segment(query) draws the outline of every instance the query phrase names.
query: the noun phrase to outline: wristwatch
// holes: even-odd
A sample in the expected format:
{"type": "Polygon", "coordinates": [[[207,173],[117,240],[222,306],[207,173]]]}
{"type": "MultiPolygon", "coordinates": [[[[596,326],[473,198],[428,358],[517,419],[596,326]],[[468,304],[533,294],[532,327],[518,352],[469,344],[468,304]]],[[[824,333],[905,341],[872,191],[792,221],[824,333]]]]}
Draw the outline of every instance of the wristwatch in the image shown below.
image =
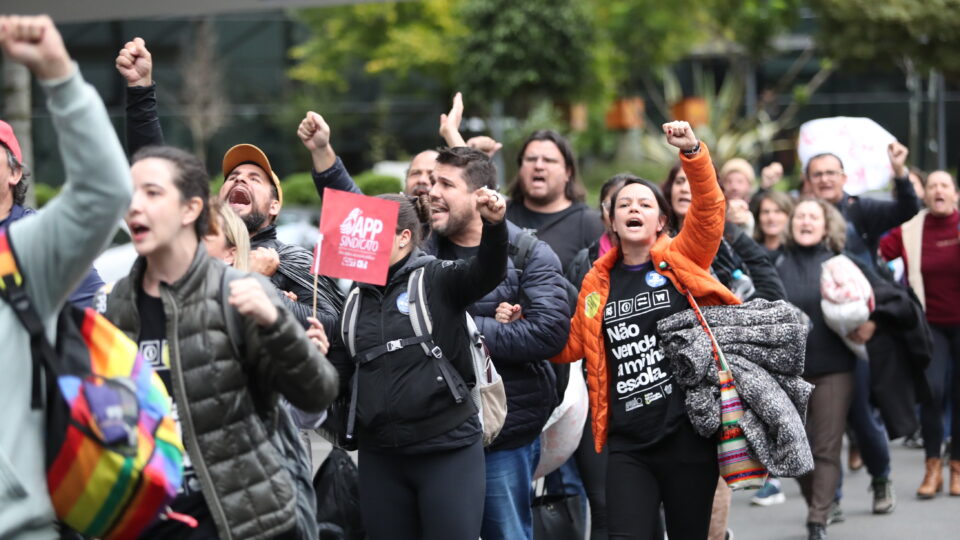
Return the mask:
{"type": "Polygon", "coordinates": [[[696,154],[700,151],[701,145],[700,141],[698,139],[697,143],[694,148],[693,148],[689,150],[682,150],[682,153],[687,156],[692,156],[696,154]]]}

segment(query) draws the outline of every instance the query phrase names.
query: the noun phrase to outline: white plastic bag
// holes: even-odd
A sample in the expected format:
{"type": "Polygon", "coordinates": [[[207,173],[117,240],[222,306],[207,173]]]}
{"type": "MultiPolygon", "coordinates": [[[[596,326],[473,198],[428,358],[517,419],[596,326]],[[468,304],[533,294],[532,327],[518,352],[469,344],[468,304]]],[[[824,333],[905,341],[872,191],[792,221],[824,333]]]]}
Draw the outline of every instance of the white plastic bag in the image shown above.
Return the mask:
{"type": "Polygon", "coordinates": [[[541,453],[539,462],[534,475],[535,479],[545,476],[558,468],[572,456],[580,442],[588,410],[588,396],[581,365],[582,359],[570,364],[569,380],[562,403],[554,409],[541,434],[541,453]]]}
{"type": "Polygon", "coordinates": [[[862,271],[846,255],[836,255],[823,263],[820,284],[822,300],[821,307],[827,326],[841,337],[846,345],[860,358],[867,359],[866,345],[855,343],[847,338],[847,335],[867,321],[875,306],[872,287],[862,271]]]}

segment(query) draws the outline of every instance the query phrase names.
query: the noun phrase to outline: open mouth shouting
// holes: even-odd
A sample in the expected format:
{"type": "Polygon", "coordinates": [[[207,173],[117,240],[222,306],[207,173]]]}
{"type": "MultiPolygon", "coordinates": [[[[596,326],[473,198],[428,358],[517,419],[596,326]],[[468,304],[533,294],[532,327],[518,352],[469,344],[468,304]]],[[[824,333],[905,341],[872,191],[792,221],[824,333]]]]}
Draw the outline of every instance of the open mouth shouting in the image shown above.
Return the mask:
{"type": "Polygon", "coordinates": [[[625,224],[627,231],[640,231],[643,227],[643,221],[637,217],[628,218],[625,224]]]}
{"type": "Polygon", "coordinates": [[[137,222],[127,223],[130,231],[132,242],[137,243],[142,242],[146,238],[150,231],[149,227],[141,223],[137,222]]]}
{"type": "Polygon", "coordinates": [[[240,214],[242,210],[249,208],[252,204],[252,193],[244,186],[234,186],[227,195],[227,201],[233,210],[240,214]]]}

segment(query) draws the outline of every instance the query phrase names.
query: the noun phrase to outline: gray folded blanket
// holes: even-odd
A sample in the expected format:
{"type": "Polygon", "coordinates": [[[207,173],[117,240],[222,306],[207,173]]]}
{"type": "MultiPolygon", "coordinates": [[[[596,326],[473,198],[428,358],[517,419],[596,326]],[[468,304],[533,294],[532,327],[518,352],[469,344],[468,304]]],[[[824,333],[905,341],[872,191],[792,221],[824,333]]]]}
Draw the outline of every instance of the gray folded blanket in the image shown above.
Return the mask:
{"type": "MultiPolygon", "coordinates": [[[[745,409],[740,424],[751,452],[773,474],[784,477],[799,477],[813,469],[813,460],[804,426],[808,401],[813,387],[799,376],[803,373],[807,328],[798,318],[793,308],[784,301],[771,302],[759,299],[736,306],[708,306],[701,309],[718,342],[731,371],[745,409]]],[[[719,383],[710,340],[691,308],[659,321],[658,327],[665,353],[670,360],[678,383],[686,389],[686,411],[696,431],[705,438],[714,435],[720,424],[720,402],[719,383]]]]}

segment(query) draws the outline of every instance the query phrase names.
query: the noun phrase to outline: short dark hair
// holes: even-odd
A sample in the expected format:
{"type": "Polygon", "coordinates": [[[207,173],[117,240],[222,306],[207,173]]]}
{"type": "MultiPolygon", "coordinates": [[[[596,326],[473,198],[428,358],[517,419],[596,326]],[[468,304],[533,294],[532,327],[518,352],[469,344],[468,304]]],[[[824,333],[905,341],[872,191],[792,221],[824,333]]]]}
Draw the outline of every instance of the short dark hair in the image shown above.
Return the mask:
{"type": "MultiPolygon", "coordinates": [[[[564,160],[564,165],[569,172],[568,181],[565,186],[564,193],[565,197],[573,202],[583,202],[586,195],[586,190],[579,178],[577,164],[573,149],[568,140],[554,130],[539,130],[534,132],[524,141],[517,156],[517,164],[518,168],[522,167],[524,154],[527,148],[533,141],[548,141],[554,143],[559,150],[564,160]]],[[[518,174],[510,188],[510,194],[511,200],[522,203],[524,196],[518,174]]]]}
{"type": "Polygon", "coordinates": [[[424,231],[429,229],[430,209],[429,195],[425,194],[414,196],[390,193],[378,195],[379,198],[399,203],[399,210],[396,228],[396,235],[406,229],[411,231],[411,242],[414,247],[419,247],[424,237],[424,231]]]}
{"type": "MultiPolygon", "coordinates": [[[[645,179],[630,175],[622,175],[625,177],[623,183],[614,193],[612,197],[614,203],[622,190],[629,185],[638,184],[648,187],[653,193],[660,209],[660,215],[666,217],[666,224],[661,233],[671,234],[675,229],[675,217],[671,206],[666,198],[657,185],[650,181],[645,179]]],[[[611,222],[613,221],[616,207],[616,204],[611,204],[607,212],[611,222]]]]}
{"type": "Polygon", "coordinates": [[[462,176],[470,188],[474,190],[484,187],[495,190],[497,186],[497,177],[496,168],[489,156],[478,150],[467,147],[441,148],[436,159],[437,164],[446,165],[462,169],[462,176]]]}
{"type": "Polygon", "coordinates": [[[13,172],[21,171],[21,179],[13,188],[12,192],[13,196],[13,204],[23,206],[28,188],[27,178],[30,176],[29,170],[17,158],[8,146],[4,143],[0,142],[0,146],[5,152],[8,165],[13,172]]]}
{"type": "Polygon", "coordinates": [[[835,154],[830,152],[823,152],[815,155],[808,159],[806,164],[804,168],[804,177],[809,177],[809,168],[810,164],[815,160],[820,159],[827,157],[831,157],[835,158],[838,162],[840,166],[841,172],[845,169],[841,158],[835,154]]]}
{"type": "Polygon", "coordinates": [[[148,146],[136,151],[131,160],[131,164],[147,158],[154,158],[166,160],[172,164],[176,173],[173,179],[175,185],[180,193],[182,201],[186,201],[198,196],[202,202],[202,210],[194,224],[198,239],[206,235],[209,216],[209,211],[210,179],[205,166],[196,156],[178,148],[167,146],[148,146]]]}

